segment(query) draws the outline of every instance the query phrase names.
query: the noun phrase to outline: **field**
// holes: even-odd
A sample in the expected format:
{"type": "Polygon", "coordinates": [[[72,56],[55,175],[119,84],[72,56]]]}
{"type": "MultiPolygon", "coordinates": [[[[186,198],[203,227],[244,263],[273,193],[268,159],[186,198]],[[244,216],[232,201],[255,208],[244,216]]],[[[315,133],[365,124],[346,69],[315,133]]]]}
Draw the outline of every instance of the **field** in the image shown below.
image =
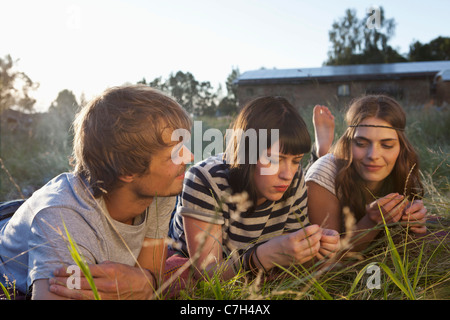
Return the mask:
{"type": "MultiPolygon", "coordinates": [[[[407,230],[400,227],[382,227],[387,235],[361,254],[345,260],[332,261],[326,265],[318,263],[307,269],[299,267],[284,270],[269,282],[259,276],[250,281],[240,274],[228,281],[220,280],[220,274],[180,293],[182,299],[365,299],[450,299],[450,242],[447,234],[450,230],[450,158],[450,138],[449,134],[450,122],[450,109],[431,107],[426,109],[419,107],[406,107],[408,116],[407,135],[419,153],[422,180],[426,190],[424,201],[431,217],[429,225],[430,234],[421,239],[412,237],[407,230]]],[[[35,118],[27,128],[20,128],[13,131],[3,124],[1,128],[0,151],[0,201],[29,197],[37,189],[59,173],[70,170],[69,158],[71,153],[71,132],[60,124],[55,118],[44,114],[35,118]]],[[[231,118],[211,118],[203,117],[194,120],[203,122],[203,129],[216,128],[223,130],[228,127],[231,118]]],[[[332,110],[336,120],[336,138],[344,131],[343,116],[339,110],[332,110]]],[[[308,125],[312,135],[312,107],[300,111],[308,125]]]]}

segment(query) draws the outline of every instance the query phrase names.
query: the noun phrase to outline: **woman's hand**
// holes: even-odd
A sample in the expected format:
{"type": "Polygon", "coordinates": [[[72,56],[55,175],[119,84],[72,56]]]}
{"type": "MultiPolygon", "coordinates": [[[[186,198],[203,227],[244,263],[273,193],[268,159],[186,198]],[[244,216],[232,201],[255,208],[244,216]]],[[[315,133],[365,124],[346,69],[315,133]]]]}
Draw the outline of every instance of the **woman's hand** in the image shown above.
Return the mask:
{"type": "Polygon", "coordinates": [[[415,200],[410,202],[403,211],[401,218],[401,224],[405,226],[409,226],[410,230],[415,233],[420,234],[426,233],[427,229],[425,224],[426,222],[427,209],[424,205],[422,200],[415,200]]]}
{"type": "Polygon", "coordinates": [[[382,198],[378,199],[366,206],[366,214],[370,220],[376,224],[383,224],[383,216],[386,223],[394,223],[399,221],[402,217],[403,211],[406,206],[406,202],[403,202],[404,196],[397,193],[391,193],[382,198]]]}
{"type": "Polygon", "coordinates": [[[335,230],[329,229],[322,229],[322,236],[320,240],[320,247],[319,251],[316,256],[317,258],[322,259],[329,258],[327,259],[334,257],[339,250],[340,248],[340,237],[339,233],[335,230]]]}
{"type": "Polygon", "coordinates": [[[258,248],[257,254],[261,263],[264,267],[267,270],[277,265],[288,266],[293,263],[301,264],[310,260],[318,254],[320,248],[322,235],[322,229],[317,225],[311,225],[292,233],[273,238],[260,246],[258,248]]]}

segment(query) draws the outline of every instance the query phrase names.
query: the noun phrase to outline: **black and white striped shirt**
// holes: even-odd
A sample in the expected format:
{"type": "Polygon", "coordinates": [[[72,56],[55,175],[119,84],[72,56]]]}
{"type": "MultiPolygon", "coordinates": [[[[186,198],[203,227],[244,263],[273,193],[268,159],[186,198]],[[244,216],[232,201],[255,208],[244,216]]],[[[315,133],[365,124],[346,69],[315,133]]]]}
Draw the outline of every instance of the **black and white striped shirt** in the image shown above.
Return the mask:
{"type": "Polygon", "coordinates": [[[208,158],[190,168],[186,174],[182,194],[176,211],[172,220],[169,234],[173,240],[179,241],[183,252],[187,254],[186,242],[183,227],[182,216],[186,216],[214,224],[222,224],[222,243],[226,255],[236,252],[240,254],[257,243],[266,241],[281,234],[298,230],[310,224],[307,215],[307,193],[301,165],[292,182],[292,189],[291,196],[284,200],[272,201],[268,200],[254,209],[253,213],[242,209],[240,204],[236,200],[240,195],[230,196],[230,188],[228,180],[229,165],[222,158],[222,154],[208,158]]]}

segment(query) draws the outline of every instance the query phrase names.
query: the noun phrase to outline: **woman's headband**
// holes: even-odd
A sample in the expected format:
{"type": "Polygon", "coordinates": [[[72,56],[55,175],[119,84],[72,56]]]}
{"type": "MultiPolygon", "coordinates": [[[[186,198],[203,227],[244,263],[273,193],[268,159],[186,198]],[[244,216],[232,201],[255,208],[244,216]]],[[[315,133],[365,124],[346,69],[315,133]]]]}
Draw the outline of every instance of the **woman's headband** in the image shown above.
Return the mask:
{"type": "Polygon", "coordinates": [[[404,130],[403,128],[398,128],[390,126],[376,125],[360,124],[356,125],[351,125],[348,127],[370,127],[385,128],[397,130],[401,131],[405,131],[404,130]]]}

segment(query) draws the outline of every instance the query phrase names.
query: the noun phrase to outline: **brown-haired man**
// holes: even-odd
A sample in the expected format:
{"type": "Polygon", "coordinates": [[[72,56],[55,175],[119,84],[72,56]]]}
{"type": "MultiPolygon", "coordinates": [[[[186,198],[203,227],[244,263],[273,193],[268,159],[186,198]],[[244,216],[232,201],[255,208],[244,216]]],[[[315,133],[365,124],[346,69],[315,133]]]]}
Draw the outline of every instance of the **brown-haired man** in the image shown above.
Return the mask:
{"type": "Polygon", "coordinates": [[[66,272],[68,266],[75,264],[68,248],[68,233],[77,245],[79,251],[88,264],[103,299],[117,298],[146,299],[151,298],[164,270],[166,247],[164,239],[167,235],[170,218],[176,202],[176,196],[181,191],[186,162],[190,162],[192,155],[180,155],[191,158],[187,161],[173,161],[173,149],[178,143],[171,140],[173,130],[181,128],[190,129],[191,121],[179,104],[164,94],[147,86],[137,85],[110,88],[94,99],[80,111],[74,122],[75,135],[73,152],[74,172],[60,174],[33,194],[10,219],[0,222],[0,274],[6,275],[9,281],[16,281],[16,289],[34,299],[81,298],[92,298],[93,294],[86,286],[86,278],[64,278],[69,286],[56,285],[53,277],[55,269],[57,275],[66,272]]]}

